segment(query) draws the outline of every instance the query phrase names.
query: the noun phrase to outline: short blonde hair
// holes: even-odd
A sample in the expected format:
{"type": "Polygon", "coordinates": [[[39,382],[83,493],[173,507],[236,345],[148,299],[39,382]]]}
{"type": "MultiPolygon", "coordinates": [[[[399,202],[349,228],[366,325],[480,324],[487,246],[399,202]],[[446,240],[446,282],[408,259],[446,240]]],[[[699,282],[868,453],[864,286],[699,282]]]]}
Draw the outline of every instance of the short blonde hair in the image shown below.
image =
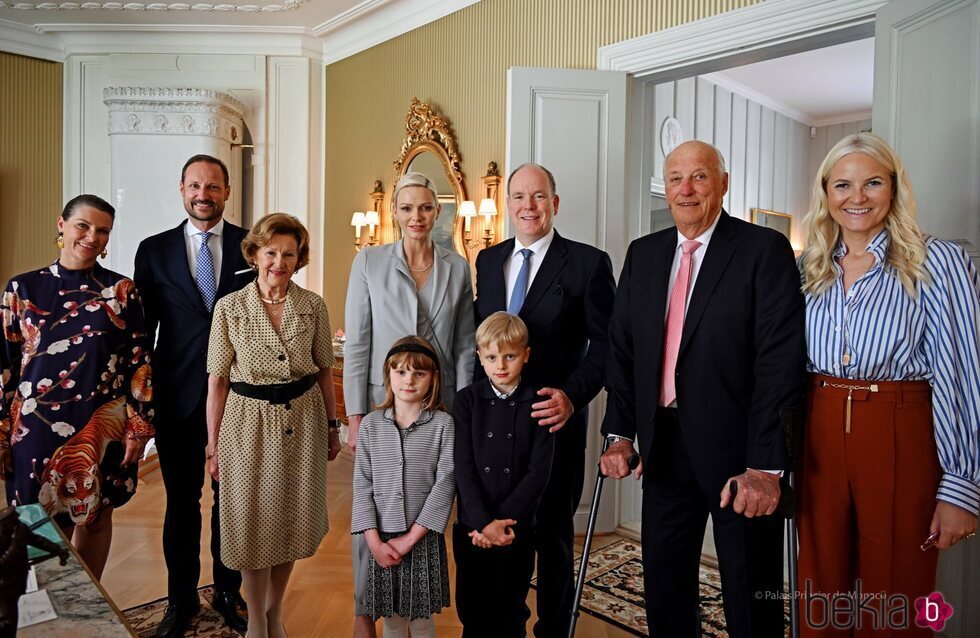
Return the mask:
{"type": "Polygon", "coordinates": [[[502,311],[496,311],[483,321],[477,329],[476,334],[477,347],[482,350],[493,344],[523,348],[527,347],[529,339],[529,333],[526,325],[519,316],[502,311]]]}
{"type": "Polygon", "coordinates": [[[394,212],[398,195],[402,189],[410,187],[422,187],[428,189],[432,194],[434,205],[439,206],[438,193],[433,182],[426,176],[419,172],[409,172],[399,179],[393,191],[390,202],[390,210],[394,212]]]}
{"type": "MultiPolygon", "coordinates": [[[[440,377],[437,360],[419,352],[410,351],[396,353],[386,358],[383,368],[385,395],[384,402],[376,407],[383,410],[394,406],[394,396],[390,382],[390,373],[392,369],[426,370],[432,372],[432,381],[427,394],[423,399],[423,409],[430,410],[443,410],[444,406],[441,396],[441,388],[440,377]]],[[[420,346],[430,351],[433,357],[438,356],[434,348],[426,339],[416,336],[406,336],[394,342],[389,350],[400,346],[409,345],[420,346]]]]}
{"type": "Polygon", "coordinates": [[[916,223],[916,204],[911,185],[901,158],[881,137],[869,132],[862,132],[844,137],[828,153],[819,168],[813,184],[809,209],[804,220],[807,238],[801,261],[804,277],[803,292],[819,295],[836,282],[837,274],[833,264],[833,254],[840,239],[840,227],[831,215],[826,191],[830,172],[835,164],[847,154],[862,153],[882,164],[889,173],[892,191],[891,208],[884,219],[889,241],[885,263],[894,269],[908,296],[914,299],[917,295],[916,288],[918,282],[928,282],[930,278],[925,266],[926,249],[923,235],[916,223]]]}
{"type": "Polygon", "coordinates": [[[269,244],[275,235],[291,235],[297,240],[298,258],[296,269],[298,271],[309,263],[309,250],[310,240],[308,232],[297,217],[284,213],[274,213],[263,217],[255,224],[241,244],[242,252],[248,264],[255,266],[255,255],[259,249],[269,244]]]}

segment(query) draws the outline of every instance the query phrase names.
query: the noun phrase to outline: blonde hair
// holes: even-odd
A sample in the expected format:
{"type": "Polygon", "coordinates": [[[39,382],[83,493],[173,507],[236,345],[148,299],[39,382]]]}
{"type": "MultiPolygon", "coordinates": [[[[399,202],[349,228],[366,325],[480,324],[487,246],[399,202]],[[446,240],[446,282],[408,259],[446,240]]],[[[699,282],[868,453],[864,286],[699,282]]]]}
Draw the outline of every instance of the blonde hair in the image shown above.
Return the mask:
{"type": "Polygon", "coordinates": [[[296,239],[298,256],[296,270],[298,271],[309,263],[309,250],[310,240],[308,232],[299,219],[294,216],[284,213],[274,213],[263,217],[255,224],[241,244],[242,252],[249,265],[255,266],[255,255],[259,249],[268,245],[275,235],[291,235],[296,239]]]}
{"type": "Polygon", "coordinates": [[[529,333],[526,325],[519,316],[498,310],[482,321],[476,331],[476,340],[478,349],[484,349],[494,344],[523,348],[527,347],[529,339],[529,333]]]}
{"type": "Polygon", "coordinates": [[[930,280],[924,265],[926,254],[924,237],[915,220],[916,204],[910,182],[900,157],[882,138],[868,131],[845,137],[830,150],[820,166],[813,184],[810,205],[804,221],[807,238],[801,261],[804,279],[802,289],[804,293],[819,295],[831,286],[838,277],[833,262],[833,254],[840,239],[840,228],[830,214],[826,190],[830,171],[841,158],[852,153],[862,153],[876,160],[890,172],[892,195],[891,208],[885,218],[885,228],[889,240],[885,264],[894,269],[907,294],[914,299],[917,295],[916,284],[930,280]]]}
{"type": "Polygon", "coordinates": [[[417,172],[409,172],[398,180],[392,193],[390,204],[390,208],[393,214],[395,210],[398,195],[402,189],[410,187],[422,187],[428,189],[432,195],[434,204],[439,207],[438,193],[433,182],[428,177],[421,173],[417,172]]]}
{"type": "MultiPolygon", "coordinates": [[[[437,361],[422,353],[410,351],[397,353],[386,358],[383,368],[385,395],[383,403],[377,406],[377,409],[386,409],[394,406],[394,394],[391,388],[390,373],[392,369],[401,369],[424,370],[432,373],[432,378],[428,392],[423,399],[423,409],[430,410],[443,410],[444,406],[442,400],[440,378],[437,361]]],[[[414,345],[423,347],[432,352],[433,358],[437,356],[434,349],[426,339],[416,336],[406,336],[393,343],[390,349],[405,345],[414,345]]]]}

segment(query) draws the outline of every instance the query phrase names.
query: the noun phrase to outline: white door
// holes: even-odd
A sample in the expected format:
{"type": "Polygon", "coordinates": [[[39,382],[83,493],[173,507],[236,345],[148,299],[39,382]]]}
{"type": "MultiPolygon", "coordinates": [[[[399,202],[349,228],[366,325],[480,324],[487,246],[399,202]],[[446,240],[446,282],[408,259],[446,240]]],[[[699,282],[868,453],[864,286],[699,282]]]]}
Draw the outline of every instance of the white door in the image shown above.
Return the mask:
{"type": "MultiPolygon", "coordinates": [[[[541,164],[553,172],[561,201],[554,225],[563,236],[609,251],[617,276],[624,258],[626,242],[625,176],[627,114],[627,74],[622,72],[514,67],[508,73],[507,154],[507,173],[526,161],[541,164]]],[[[590,405],[589,442],[586,457],[586,485],[576,518],[576,530],[583,533],[587,522],[601,443],[599,428],[605,405],[605,395],[603,391],[590,405]]],[[[616,525],[617,489],[607,484],[597,527],[597,531],[610,532],[616,525]]]]}
{"type": "MultiPolygon", "coordinates": [[[[980,257],[980,189],[976,188],[980,177],[980,0],[894,0],[877,11],[872,129],[891,143],[905,161],[918,204],[918,222],[926,232],[961,243],[976,260],[980,257]]],[[[955,610],[941,635],[952,637],[980,636],[980,544],[975,538],[942,551],[937,586],[955,610]]]]}

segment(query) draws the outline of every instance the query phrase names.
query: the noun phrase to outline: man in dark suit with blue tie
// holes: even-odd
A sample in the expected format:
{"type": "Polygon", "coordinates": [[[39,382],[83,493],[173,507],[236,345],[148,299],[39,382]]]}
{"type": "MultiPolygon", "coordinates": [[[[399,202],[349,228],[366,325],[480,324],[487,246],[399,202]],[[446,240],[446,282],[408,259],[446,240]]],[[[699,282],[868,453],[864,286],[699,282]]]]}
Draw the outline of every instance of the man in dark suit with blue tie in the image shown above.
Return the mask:
{"type": "Polygon", "coordinates": [[[730,217],[722,207],[729,180],[720,151],[705,142],[687,141],[670,152],[664,163],[667,202],[676,226],[638,239],[631,243],[620,279],[610,326],[610,358],[607,370],[608,403],[603,428],[610,445],[599,462],[605,475],[623,479],[629,472],[628,458],[638,450],[643,466],[642,544],[647,621],[652,637],[691,638],[701,635],[699,615],[699,567],[707,518],[710,514],[720,568],[727,633],[733,638],[783,638],[782,520],[773,516],[781,495],[780,473],[789,466],[784,426],[803,405],[806,358],[803,299],[791,245],[783,234],[730,217]],[[737,482],[737,494],[733,499],[732,482],[737,482]]]}
{"type": "Polygon", "coordinates": [[[504,310],[520,316],[529,328],[531,359],[522,374],[522,381],[535,388],[541,400],[532,405],[532,417],[555,433],[555,450],[551,477],[539,507],[534,542],[538,559],[537,620],[533,633],[539,638],[567,635],[573,592],[573,556],[574,514],[582,494],[587,437],[588,405],[603,386],[607,343],[607,325],[616,290],[609,256],[600,249],[564,238],[553,227],[553,218],[558,212],[559,201],[552,173],[538,164],[524,164],[511,173],[507,186],[509,215],[516,237],[481,251],[477,258],[477,295],[475,311],[477,325],[495,311],[504,310]]]}
{"type": "MultiPolygon", "coordinates": [[[[195,155],[186,162],[181,173],[180,189],[189,218],[175,228],[145,239],[136,251],[134,280],[143,300],[149,341],[156,344],[153,355],[156,444],[167,497],[163,537],[164,553],[168,571],[168,607],[155,635],[160,638],[180,637],[200,606],[197,589],[200,572],[200,543],[202,523],[200,504],[204,482],[204,465],[208,454],[205,409],[207,391],[206,357],[214,302],[224,295],[242,288],[252,280],[252,273],[242,254],[241,243],[248,231],[223,220],[224,205],[231,193],[227,167],[218,159],[208,155],[195,155]]],[[[218,523],[218,483],[211,481],[214,498],[211,520],[211,549],[216,592],[213,606],[233,629],[245,633],[245,604],[240,595],[241,574],[224,566],[220,559],[220,535],[218,523]]]]}

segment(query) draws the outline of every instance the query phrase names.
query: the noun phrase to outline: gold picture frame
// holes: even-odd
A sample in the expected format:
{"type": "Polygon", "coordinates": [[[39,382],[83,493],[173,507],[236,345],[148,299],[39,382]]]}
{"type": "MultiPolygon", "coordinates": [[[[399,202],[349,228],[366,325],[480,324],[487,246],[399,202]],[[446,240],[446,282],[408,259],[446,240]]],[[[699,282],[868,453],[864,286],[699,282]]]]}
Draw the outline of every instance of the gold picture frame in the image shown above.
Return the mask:
{"type": "Polygon", "coordinates": [[[792,215],[788,214],[759,208],[751,208],[751,219],[752,223],[758,225],[774,229],[781,233],[789,240],[791,240],[792,220],[792,215]]]}

